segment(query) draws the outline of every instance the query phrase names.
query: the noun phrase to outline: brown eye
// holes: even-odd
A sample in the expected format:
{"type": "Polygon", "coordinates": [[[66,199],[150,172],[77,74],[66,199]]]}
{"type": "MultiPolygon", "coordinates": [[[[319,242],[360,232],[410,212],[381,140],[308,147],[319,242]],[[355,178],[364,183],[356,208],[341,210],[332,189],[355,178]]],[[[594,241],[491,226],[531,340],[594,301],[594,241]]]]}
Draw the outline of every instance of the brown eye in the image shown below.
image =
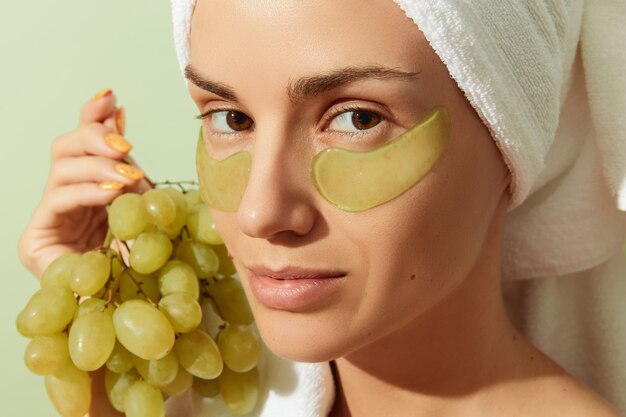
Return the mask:
{"type": "Polygon", "coordinates": [[[344,132],[353,132],[371,129],[380,123],[383,119],[383,117],[375,112],[366,110],[356,109],[344,111],[335,116],[329,126],[330,130],[344,132]]]}
{"type": "Polygon", "coordinates": [[[244,131],[250,128],[253,124],[252,119],[240,111],[228,110],[212,111],[208,116],[210,117],[211,123],[216,130],[225,133],[231,133],[239,131],[244,131]]]}
{"type": "Polygon", "coordinates": [[[371,112],[362,112],[352,112],[352,122],[355,127],[360,130],[364,130],[369,129],[377,125],[381,121],[381,117],[371,112]]]}
{"type": "Polygon", "coordinates": [[[234,130],[239,131],[248,129],[252,125],[252,121],[249,117],[244,114],[240,112],[234,111],[229,111],[226,120],[226,124],[234,130]]]}

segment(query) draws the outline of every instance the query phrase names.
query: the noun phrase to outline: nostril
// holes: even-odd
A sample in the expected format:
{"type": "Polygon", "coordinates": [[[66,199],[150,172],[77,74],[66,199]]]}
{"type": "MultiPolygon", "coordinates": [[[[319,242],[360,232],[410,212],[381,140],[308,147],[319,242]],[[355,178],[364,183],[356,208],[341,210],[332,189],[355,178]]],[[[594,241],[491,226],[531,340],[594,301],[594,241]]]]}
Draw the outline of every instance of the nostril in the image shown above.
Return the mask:
{"type": "Polygon", "coordinates": [[[315,222],[315,210],[304,201],[296,199],[292,196],[283,195],[270,201],[253,201],[250,205],[247,200],[242,201],[239,212],[239,225],[243,233],[249,236],[257,238],[270,239],[280,234],[294,234],[299,236],[306,235],[311,231],[315,222]]]}

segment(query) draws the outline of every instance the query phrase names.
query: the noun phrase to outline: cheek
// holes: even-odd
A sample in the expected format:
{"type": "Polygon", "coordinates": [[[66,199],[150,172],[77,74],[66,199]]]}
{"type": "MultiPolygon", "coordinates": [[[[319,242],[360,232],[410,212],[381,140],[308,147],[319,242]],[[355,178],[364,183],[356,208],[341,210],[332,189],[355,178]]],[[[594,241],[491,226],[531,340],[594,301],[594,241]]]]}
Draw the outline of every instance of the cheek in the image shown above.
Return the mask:
{"type": "Polygon", "coordinates": [[[239,232],[239,228],[237,222],[237,216],[236,212],[226,212],[209,208],[217,233],[219,234],[231,254],[236,254],[236,238],[239,232]]]}
{"type": "Polygon", "coordinates": [[[466,233],[461,236],[456,236],[457,227],[446,220],[436,199],[425,199],[422,192],[414,190],[405,194],[402,198],[389,203],[372,212],[368,222],[354,221],[346,232],[356,252],[354,256],[360,261],[354,275],[359,280],[352,283],[351,292],[356,295],[348,328],[366,344],[370,339],[383,336],[405,325],[435,305],[461,282],[470,260],[469,251],[464,252],[470,245],[471,233],[466,233]],[[463,260],[458,257],[458,253],[466,253],[463,260]]]}

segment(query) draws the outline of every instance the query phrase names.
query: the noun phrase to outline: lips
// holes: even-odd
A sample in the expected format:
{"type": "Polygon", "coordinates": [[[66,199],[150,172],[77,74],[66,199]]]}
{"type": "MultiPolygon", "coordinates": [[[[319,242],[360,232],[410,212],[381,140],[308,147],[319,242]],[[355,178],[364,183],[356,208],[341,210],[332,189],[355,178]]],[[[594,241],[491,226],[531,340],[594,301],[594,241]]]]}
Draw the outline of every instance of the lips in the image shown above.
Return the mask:
{"type": "Polygon", "coordinates": [[[338,278],[346,275],[345,272],[337,270],[327,270],[306,268],[291,266],[275,270],[269,268],[261,265],[253,265],[248,267],[248,268],[252,275],[269,277],[278,280],[307,279],[338,278]]]}
{"type": "Polygon", "coordinates": [[[292,312],[304,312],[318,309],[328,303],[329,299],[340,290],[348,275],[344,271],[329,269],[316,269],[291,266],[279,269],[273,269],[258,265],[248,266],[250,290],[259,302],[272,309],[284,310],[292,312]]]}

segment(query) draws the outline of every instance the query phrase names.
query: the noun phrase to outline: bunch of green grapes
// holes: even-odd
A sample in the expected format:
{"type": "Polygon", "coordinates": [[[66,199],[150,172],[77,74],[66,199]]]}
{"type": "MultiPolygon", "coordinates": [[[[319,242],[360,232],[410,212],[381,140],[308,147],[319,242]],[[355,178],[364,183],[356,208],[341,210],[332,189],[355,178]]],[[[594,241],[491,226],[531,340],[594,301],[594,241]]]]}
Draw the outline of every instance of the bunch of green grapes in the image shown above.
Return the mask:
{"type": "Polygon", "coordinates": [[[186,190],[178,183],[179,188],[153,188],[142,195],[131,193],[120,195],[108,208],[109,236],[101,248],[83,254],[71,253],[63,255],[50,264],[41,277],[41,286],[17,317],[16,326],[21,334],[31,339],[25,351],[25,364],[32,373],[44,376],[46,390],[57,411],[64,417],[83,417],[88,411],[91,400],[89,372],[104,367],[106,392],[112,407],[130,417],[164,417],[164,399],[192,389],[199,395],[209,397],[220,395],[233,415],[242,415],[251,411],[257,402],[259,385],[257,366],[261,352],[260,341],[253,327],[253,317],[232,263],[222,240],[216,231],[208,209],[202,202],[197,189],[186,190]]]}

